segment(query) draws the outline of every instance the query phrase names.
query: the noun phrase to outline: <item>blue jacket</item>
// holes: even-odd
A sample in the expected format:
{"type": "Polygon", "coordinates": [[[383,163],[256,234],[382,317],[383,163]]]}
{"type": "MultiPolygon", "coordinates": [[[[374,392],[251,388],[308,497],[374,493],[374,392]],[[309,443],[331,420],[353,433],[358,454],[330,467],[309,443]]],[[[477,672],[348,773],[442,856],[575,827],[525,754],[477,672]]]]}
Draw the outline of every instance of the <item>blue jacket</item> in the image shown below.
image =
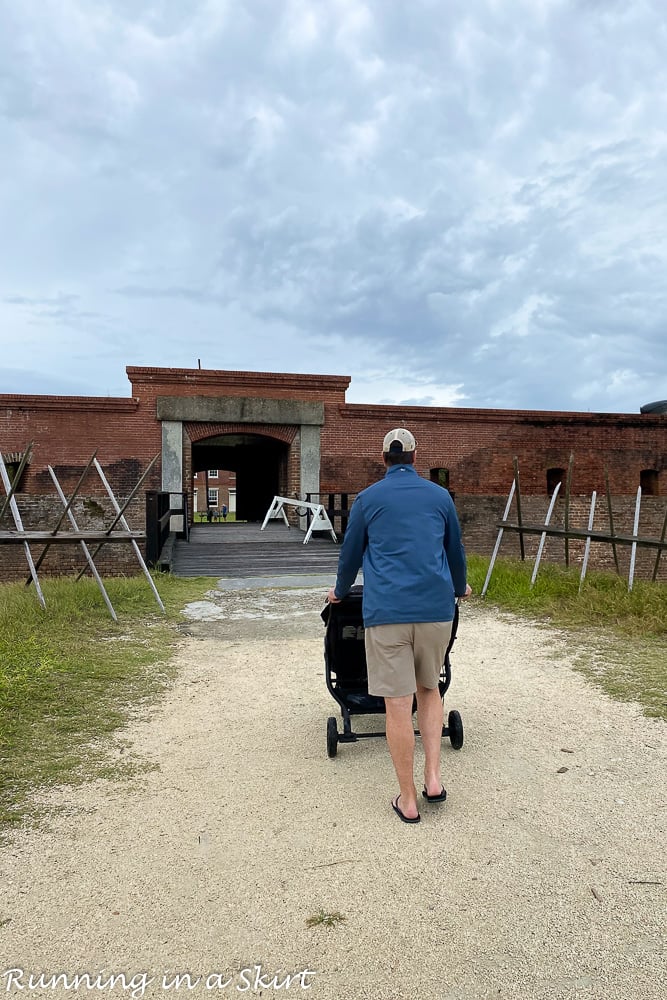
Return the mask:
{"type": "Polygon", "coordinates": [[[466,588],[466,562],[457,514],[450,494],[440,486],[420,477],[412,465],[389,466],[384,478],[361,492],[353,504],[340,553],[335,591],[336,597],[344,597],[354,583],[358,570],[363,567],[363,617],[365,626],[410,622],[451,621],[454,615],[455,596],[463,596],[466,588]]]}

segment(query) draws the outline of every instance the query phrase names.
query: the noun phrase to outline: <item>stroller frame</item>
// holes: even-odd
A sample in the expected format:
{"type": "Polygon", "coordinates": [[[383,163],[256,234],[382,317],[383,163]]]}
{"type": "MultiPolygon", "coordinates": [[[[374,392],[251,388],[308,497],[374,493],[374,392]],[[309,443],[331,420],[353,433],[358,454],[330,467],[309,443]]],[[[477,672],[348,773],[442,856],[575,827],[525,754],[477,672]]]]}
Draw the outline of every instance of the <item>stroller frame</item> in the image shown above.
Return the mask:
{"type": "MultiPolygon", "coordinates": [[[[353,743],[361,739],[386,736],[385,731],[355,732],[352,727],[352,715],[385,714],[384,698],[368,694],[364,638],[361,610],[362,586],[355,586],[339,604],[326,604],[321,616],[326,625],[324,644],[325,676],[328,690],[341,709],[343,731],[339,732],[336,717],[331,715],[327,721],[327,752],[330,759],[336,756],[338,743],[353,743]]],[[[459,608],[456,604],[450,640],[445,653],[438,686],[442,700],[451,683],[450,652],[455,641],[458,627],[459,608]]],[[[463,724],[459,711],[450,710],[442,732],[443,736],[448,737],[453,748],[459,750],[463,744],[463,724]]],[[[417,709],[416,696],[413,702],[413,714],[417,709]]],[[[415,729],[415,735],[420,736],[419,730],[415,729]]]]}

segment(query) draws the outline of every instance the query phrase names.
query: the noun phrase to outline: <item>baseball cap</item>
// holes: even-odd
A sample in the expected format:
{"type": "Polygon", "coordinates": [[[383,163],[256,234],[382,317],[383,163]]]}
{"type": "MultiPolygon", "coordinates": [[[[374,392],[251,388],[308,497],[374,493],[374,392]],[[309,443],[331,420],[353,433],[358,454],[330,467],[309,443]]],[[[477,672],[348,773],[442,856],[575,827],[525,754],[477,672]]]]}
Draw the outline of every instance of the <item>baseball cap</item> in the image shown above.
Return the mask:
{"type": "Polygon", "coordinates": [[[404,428],[395,428],[387,433],[384,438],[383,445],[383,452],[397,451],[408,452],[413,452],[416,448],[416,442],[414,437],[410,431],[404,428]]]}

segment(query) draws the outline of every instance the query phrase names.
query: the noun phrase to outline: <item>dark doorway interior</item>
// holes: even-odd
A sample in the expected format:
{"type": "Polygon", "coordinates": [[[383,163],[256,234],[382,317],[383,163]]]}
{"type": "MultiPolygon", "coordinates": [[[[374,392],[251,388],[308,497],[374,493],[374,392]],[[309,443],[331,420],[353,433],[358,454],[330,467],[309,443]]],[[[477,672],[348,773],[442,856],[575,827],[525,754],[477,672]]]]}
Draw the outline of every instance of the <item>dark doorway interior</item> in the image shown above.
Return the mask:
{"type": "Polygon", "coordinates": [[[214,468],[236,472],[236,519],[246,521],[263,521],[274,495],[284,495],[287,489],[287,469],[288,445],[275,439],[254,434],[229,434],[206,439],[192,445],[192,473],[214,468]]]}

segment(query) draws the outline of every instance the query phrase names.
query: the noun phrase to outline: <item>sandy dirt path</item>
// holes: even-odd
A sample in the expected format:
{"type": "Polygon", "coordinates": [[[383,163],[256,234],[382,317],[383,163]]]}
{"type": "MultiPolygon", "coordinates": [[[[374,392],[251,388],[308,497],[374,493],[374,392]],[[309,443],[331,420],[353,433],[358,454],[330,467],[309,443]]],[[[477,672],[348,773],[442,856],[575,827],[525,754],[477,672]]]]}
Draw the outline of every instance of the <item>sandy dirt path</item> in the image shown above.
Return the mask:
{"type": "Polygon", "coordinates": [[[99,782],[53,794],[52,801],[65,807],[48,831],[21,831],[1,853],[0,993],[19,996],[299,996],[330,1000],[487,1000],[656,999],[664,997],[667,889],[665,792],[667,726],[644,718],[636,707],[610,702],[570,668],[574,652],[565,635],[498,614],[480,603],[466,605],[452,657],[453,679],[446,705],[462,711],[466,742],[460,753],[443,746],[446,805],[423,805],[421,825],[403,826],[388,806],[396,786],[384,738],[343,746],[333,761],[325,753],[325,720],[338,709],[325,688],[320,619],[323,589],[222,592],[200,609],[178,653],[179,678],[163,701],[124,735],[156,769],[131,782],[99,782]],[[307,919],[321,911],[346,918],[335,926],[307,927],[307,919]],[[68,973],[52,989],[40,974],[68,973]],[[167,989],[177,972],[191,977],[167,989]]]}

